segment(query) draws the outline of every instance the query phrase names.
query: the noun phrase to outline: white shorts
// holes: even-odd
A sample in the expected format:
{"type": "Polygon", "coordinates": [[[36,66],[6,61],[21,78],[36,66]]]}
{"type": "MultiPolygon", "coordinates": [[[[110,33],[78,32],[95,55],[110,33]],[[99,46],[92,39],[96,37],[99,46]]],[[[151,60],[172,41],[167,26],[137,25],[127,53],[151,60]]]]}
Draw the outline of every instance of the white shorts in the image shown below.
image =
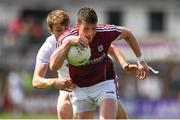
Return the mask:
{"type": "Polygon", "coordinates": [[[81,87],[76,87],[70,95],[71,102],[73,107],[73,111],[74,113],[78,113],[88,111],[94,111],[100,104],[101,100],[106,99],[104,98],[109,98],[117,100],[116,88],[115,85],[114,80],[106,80],[108,81],[104,81],[89,87],[85,87],[79,88],[81,87]]]}

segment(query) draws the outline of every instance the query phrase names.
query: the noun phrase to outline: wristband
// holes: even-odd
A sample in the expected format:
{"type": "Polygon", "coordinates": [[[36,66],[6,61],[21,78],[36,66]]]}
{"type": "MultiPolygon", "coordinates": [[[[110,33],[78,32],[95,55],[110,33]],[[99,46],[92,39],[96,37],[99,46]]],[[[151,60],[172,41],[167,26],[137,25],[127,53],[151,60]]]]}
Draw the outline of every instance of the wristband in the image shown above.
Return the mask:
{"type": "Polygon", "coordinates": [[[137,60],[141,62],[144,61],[144,56],[142,55],[138,57],[137,56],[137,60]]]}

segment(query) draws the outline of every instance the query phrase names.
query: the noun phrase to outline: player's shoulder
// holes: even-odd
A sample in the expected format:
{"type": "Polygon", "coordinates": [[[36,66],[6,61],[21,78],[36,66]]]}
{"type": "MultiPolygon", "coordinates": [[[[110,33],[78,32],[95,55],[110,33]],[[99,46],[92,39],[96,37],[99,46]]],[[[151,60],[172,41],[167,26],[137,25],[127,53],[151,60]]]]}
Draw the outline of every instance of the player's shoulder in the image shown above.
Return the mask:
{"type": "Polygon", "coordinates": [[[54,35],[53,34],[51,35],[50,36],[46,38],[46,40],[41,47],[39,51],[43,51],[46,50],[46,51],[52,49],[54,49],[56,46],[56,40],[54,35]],[[47,48],[48,48],[49,49],[47,49],[47,48]]]}
{"type": "Polygon", "coordinates": [[[40,48],[37,54],[37,60],[48,59],[45,61],[48,61],[49,57],[54,50],[55,50],[56,46],[56,40],[54,35],[53,34],[51,35],[50,36],[46,38],[46,40],[40,48]]]}
{"type": "Polygon", "coordinates": [[[78,29],[76,24],[75,26],[71,27],[64,32],[58,39],[57,46],[62,43],[63,40],[67,37],[72,35],[76,35],[77,36],[79,34],[78,29]]]}
{"type": "Polygon", "coordinates": [[[48,44],[56,44],[56,39],[54,35],[53,34],[49,36],[46,38],[46,39],[45,43],[48,44]]]}
{"type": "Polygon", "coordinates": [[[63,34],[64,35],[76,35],[78,33],[78,29],[76,24],[75,26],[73,26],[66,30],[63,34]]]}
{"type": "Polygon", "coordinates": [[[98,32],[107,31],[112,31],[117,29],[117,26],[108,24],[98,24],[97,26],[97,30],[98,32]]]}

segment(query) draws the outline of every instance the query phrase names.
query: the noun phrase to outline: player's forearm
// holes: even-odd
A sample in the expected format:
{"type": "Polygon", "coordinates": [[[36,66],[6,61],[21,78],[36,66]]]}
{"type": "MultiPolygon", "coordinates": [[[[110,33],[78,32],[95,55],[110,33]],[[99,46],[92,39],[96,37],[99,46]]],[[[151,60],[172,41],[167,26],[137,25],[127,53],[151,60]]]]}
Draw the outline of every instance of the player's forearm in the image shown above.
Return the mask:
{"type": "Polygon", "coordinates": [[[108,52],[113,58],[114,59],[120,64],[122,64],[120,65],[124,68],[127,64],[128,66],[128,64],[124,57],[122,53],[118,48],[113,45],[112,44],[110,48],[109,48],[108,52]]]}
{"type": "Polygon", "coordinates": [[[33,79],[33,87],[36,88],[46,88],[51,87],[54,83],[56,79],[55,78],[51,78],[50,80],[50,78],[36,77],[33,79]]]}
{"type": "Polygon", "coordinates": [[[66,42],[65,42],[56,50],[55,50],[51,56],[50,61],[50,69],[53,71],[57,71],[62,65],[65,59],[70,46],[70,43],[66,42]]]}

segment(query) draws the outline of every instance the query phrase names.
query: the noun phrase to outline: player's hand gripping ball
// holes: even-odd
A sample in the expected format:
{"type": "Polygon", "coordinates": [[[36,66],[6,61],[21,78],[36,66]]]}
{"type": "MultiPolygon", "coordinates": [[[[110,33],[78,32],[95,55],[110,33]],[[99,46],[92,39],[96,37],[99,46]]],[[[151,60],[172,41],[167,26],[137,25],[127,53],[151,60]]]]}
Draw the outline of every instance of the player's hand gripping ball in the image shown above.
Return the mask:
{"type": "Polygon", "coordinates": [[[89,46],[85,48],[81,49],[80,47],[76,46],[71,46],[68,53],[67,54],[67,59],[69,64],[76,66],[80,66],[85,64],[89,59],[91,55],[91,50],[89,46]]]}

